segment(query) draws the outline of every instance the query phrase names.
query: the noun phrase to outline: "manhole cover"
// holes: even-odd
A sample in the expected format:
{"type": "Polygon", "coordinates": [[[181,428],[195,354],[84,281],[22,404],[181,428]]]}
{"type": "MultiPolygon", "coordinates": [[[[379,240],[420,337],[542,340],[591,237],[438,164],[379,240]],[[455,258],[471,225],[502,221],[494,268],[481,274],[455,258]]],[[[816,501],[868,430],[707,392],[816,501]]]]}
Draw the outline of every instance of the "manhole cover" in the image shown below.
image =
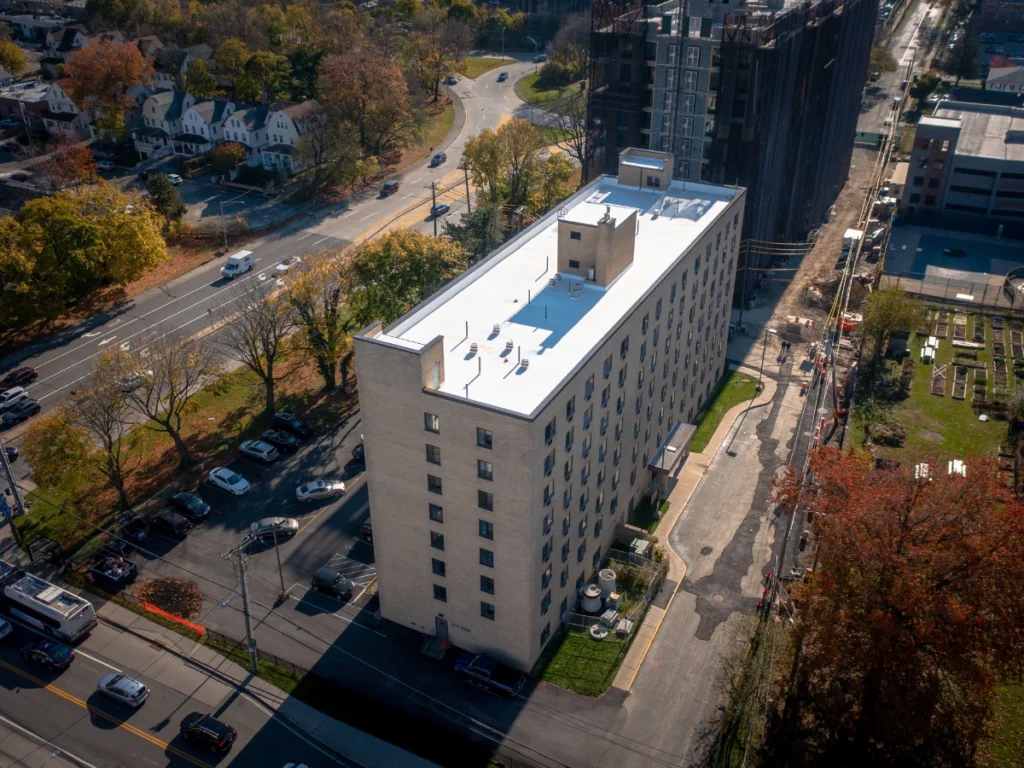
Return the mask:
{"type": "Polygon", "coordinates": [[[704,556],[706,556],[712,553],[713,549],[712,547],[705,546],[700,550],[700,554],[704,556]]]}
{"type": "Polygon", "coordinates": [[[724,601],[724,597],[721,595],[717,594],[713,596],[712,600],[715,602],[720,603],[724,601]]]}

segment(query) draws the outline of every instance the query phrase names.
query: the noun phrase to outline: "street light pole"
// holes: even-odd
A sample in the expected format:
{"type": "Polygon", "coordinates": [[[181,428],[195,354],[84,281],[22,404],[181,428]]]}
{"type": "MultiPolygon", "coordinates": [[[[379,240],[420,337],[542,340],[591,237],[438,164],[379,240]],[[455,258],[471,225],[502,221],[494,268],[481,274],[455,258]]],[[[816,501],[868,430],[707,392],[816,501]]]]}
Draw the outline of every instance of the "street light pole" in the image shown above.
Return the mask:
{"type": "Polygon", "coordinates": [[[768,341],[769,334],[774,334],[777,332],[773,329],[767,328],[765,330],[765,336],[763,345],[761,362],[759,370],[758,387],[761,388],[763,368],[768,341]]]}
{"type": "Polygon", "coordinates": [[[468,172],[468,165],[464,161],[461,168],[464,170],[465,178],[465,183],[467,199],[467,213],[471,213],[471,199],[469,179],[468,172]]]}
{"type": "Polygon", "coordinates": [[[437,221],[438,217],[436,211],[436,188],[437,182],[433,180],[430,185],[432,194],[432,209],[431,209],[433,221],[434,236],[437,237],[438,233],[437,221]]]}
{"type": "Polygon", "coordinates": [[[502,61],[505,57],[505,38],[506,28],[502,27],[501,43],[502,45],[502,61]]]}

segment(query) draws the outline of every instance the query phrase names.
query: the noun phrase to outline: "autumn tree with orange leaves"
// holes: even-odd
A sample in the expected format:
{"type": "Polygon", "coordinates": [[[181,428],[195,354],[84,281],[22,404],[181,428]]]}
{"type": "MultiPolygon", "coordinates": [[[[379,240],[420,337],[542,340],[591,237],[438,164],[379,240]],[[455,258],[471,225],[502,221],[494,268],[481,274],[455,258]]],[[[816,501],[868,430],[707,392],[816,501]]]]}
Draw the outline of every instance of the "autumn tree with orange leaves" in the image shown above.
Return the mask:
{"type": "Polygon", "coordinates": [[[62,79],[61,84],[82,110],[96,108],[97,114],[96,125],[115,137],[124,134],[125,112],[135,101],[128,93],[129,89],[149,82],[153,74],[152,64],[142,55],[134,44],[128,43],[117,44],[105,41],[81,49],[71,56],[64,68],[66,82],[62,79]]]}
{"type": "Polygon", "coordinates": [[[995,683],[1021,674],[1024,644],[1024,506],[1005,485],[995,460],[985,457],[970,459],[966,477],[946,472],[946,461],[930,461],[932,477],[916,481],[907,467],[879,470],[868,455],[822,448],[812,456],[813,484],[800,488],[793,473],[787,473],[776,486],[784,510],[798,503],[813,513],[821,554],[817,571],[796,592],[798,653],[789,682],[787,705],[773,722],[766,745],[766,763],[789,766],[964,766],[972,764],[978,742],[988,731],[995,683]]]}

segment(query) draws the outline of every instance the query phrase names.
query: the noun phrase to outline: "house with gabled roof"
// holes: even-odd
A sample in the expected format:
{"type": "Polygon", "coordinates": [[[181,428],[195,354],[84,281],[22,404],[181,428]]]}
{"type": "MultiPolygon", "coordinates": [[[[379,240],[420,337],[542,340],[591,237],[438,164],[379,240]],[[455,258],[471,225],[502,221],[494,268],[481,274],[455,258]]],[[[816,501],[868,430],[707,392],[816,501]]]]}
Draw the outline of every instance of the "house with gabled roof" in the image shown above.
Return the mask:
{"type": "Polygon", "coordinates": [[[144,156],[163,156],[173,152],[173,138],[182,132],[182,119],[187,111],[195,104],[195,97],[184,91],[160,91],[147,98],[141,108],[142,125],[133,131],[133,138],[137,150],[144,156]]]}
{"type": "Polygon", "coordinates": [[[308,165],[298,150],[299,142],[302,136],[326,120],[326,114],[317,101],[312,99],[299,103],[285,103],[274,107],[266,119],[267,144],[260,149],[262,163],[265,169],[282,169],[290,175],[305,169],[308,165]]]}
{"type": "Polygon", "coordinates": [[[50,83],[46,93],[46,108],[42,115],[44,128],[51,136],[77,136],[84,139],[93,137],[92,116],[86,111],[81,109],[67,91],[68,82],[67,78],[50,83]]]}
{"type": "Polygon", "coordinates": [[[154,35],[139,37],[136,41],[136,45],[143,57],[152,60],[156,55],[158,51],[162,49],[164,45],[160,39],[154,35]]]}
{"type": "Polygon", "coordinates": [[[222,126],[227,116],[234,114],[235,106],[233,102],[221,99],[208,99],[198,101],[186,110],[181,121],[181,132],[173,137],[173,147],[175,155],[188,156],[206,154],[223,141],[222,126]]]}

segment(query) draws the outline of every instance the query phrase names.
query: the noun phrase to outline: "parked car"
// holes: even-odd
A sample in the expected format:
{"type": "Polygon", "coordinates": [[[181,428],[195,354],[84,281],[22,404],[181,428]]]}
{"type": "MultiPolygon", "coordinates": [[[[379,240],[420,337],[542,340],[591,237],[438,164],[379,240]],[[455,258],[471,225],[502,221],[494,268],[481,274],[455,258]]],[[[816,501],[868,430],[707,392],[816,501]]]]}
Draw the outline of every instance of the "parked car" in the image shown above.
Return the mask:
{"type": "Polygon", "coordinates": [[[289,273],[290,268],[301,263],[301,257],[292,255],[283,259],[276,265],[275,272],[280,275],[285,275],[289,273]]]}
{"type": "Polygon", "coordinates": [[[106,160],[100,160],[95,162],[96,168],[102,171],[112,171],[116,169],[116,164],[110,161],[106,160]]]}
{"type": "Polygon", "coordinates": [[[263,463],[271,463],[278,458],[278,453],[275,447],[269,444],[259,440],[253,441],[244,441],[240,447],[240,452],[247,457],[263,463]]]}
{"type": "Polygon", "coordinates": [[[353,448],[351,453],[354,461],[359,464],[365,465],[365,444],[361,442],[353,448]]]}
{"type": "Polygon", "coordinates": [[[539,54],[534,57],[533,60],[534,63],[543,63],[547,61],[547,56],[544,54],[539,54]]]}
{"type": "Polygon", "coordinates": [[[503,71],[498,74],[497,82],[505,82],[508,78],[508,73],[507,71],[503,71]]]}
{"type": "Polygon", "coordinates": [[[299,522],[293,518],[275,517],[261,519],[250,525],[250,536],[260,540],[266,540],[276,538],[292,537],[297,534],[299,529],[299,522]]]}
{"type": "Polygon", "coordinates": [[[372,521],[368,520],[361,526],[361,535],[366,542],[372,544],[373,540],[372,525],[372,521]]]}
{"type": "Polygon", "coordinates": [[[316,591],[332,595],[342,600],[350,599],[354,590],[354,582],[329,568],[319,568],[314,572],[311,583],[311,588],[316,591]]]}
{"type": "Polygon", "coordinates": [[[4,618],[0,617],[0,640],[4,639],[13,632],[13,627],[11,623],[4,618]]]}
{"type": "Polygon", "coordinates": [[[21,386],[25,386],[35,381],[38,377],[38,372],[33,368],[25,366],[10,372],[0,381],[0,385],[7,387],[21,386]]]}
{"type": "Polygon", "coordinates": [[[439,217],[445,214],[450,211],[451,205],[444,203],[439,203],[433,205],[430,210],[431,215],[435,217],[439,217]]]}
{"type": "Polygon", "coordinates": [[[7,457],[8,462],[12,464],[20,457],[20,453],[18,448],[9,446],[5,446],[5,450],[7,457]]]}
{"type": "Polygon", "coordinates": [[[458,82],[458,78],[452,75],[449,75],[446,81],[449,86],[456,85],[458,82]]]}
{"type": "Polygon", "coordinates": [[[495,693],[507,696],[514,696],[518,694],[525,683],[526,675],[502,664],[495,659],[484,654],[476,654],[469,652],[463,652],[455,664],[455,671],[458,676],[473,684],[495,693]]]}
{"type": "Polygon", "coordinates": [[[167,175],[168,179],[172,185],[177,186],[182,184],[183,180],[181,176],[177,174],[172,173],[167,175]]]}
{"type": "Polygon", "coordinates": [[[313,437],[315,433],[309,425],[289,412],[280,412],[274,415],[274,424],[285,429],[303,440],[313,437]]]}
{"type": "Polygon", "coordinates": [[[871,82],[875,82],[879,80],[880,76],[880,72],[874,71],[876,72],[871,72],[869,78],[871,82]]]}
{"type": "Polygon", "coordinates": [[[118,702],[134,709],[140,707],[148,697],[150,692],[147,686],[137,680],[120,673],[109,673],[99,680],[97,690],[102,694],[118,702]]]}
{"type": "Polygon", "coordinates": [[[442,152],[438,152],[433,155],[430,162],[430,167],[435,167],[440,165],[446,162],[447,158],[446,153],[442,152]]]}
{"type": "Polygon", "coordinates": [[[189,492],[178,492],[171,496],[168,502],[170,507],[178,513],[195,520],[201,520],[206,518],[209,514],[211,510],[210,506],[197,495],[189,492]]]}
{"type": "Polygon", "coordinates": [[[339,499],[346,493],[346,487],[344,483],[339,481],[333,481],[315,480],[299,486],[296,491],[296,497],[299,502],[309,503],[326,499],[339,499]]]}
{"type": "Polygon", "coordinates": [[[14,425],[31,417],[38,414],[41,410],[41,404],[36,399],[23,399],[7,410],[3,417],[4,424],[9,425],[14,425]]]}
{"type": "Polygon", "coordinates": [[[176,540],[184,540],[193,526],[188,520],[178,513],[168,509],[158,511],[151,519],[150,524],[151,528],[155,531],[176,540]]]}
{"type": "Polygon", "coordinates": [[[152,377],[154,373],[150,370],[145,371],[140,371],[132,374],[120,382],[120,387],[121,391],[127,393],[132,392],[140,388],[147,379],[152,377]]]}
{"type": "Polygon", "coordinates": [[[51,639],[43,638],[32,641],[21,649],[21,654],[26,660],[43,665],[53,670],[64,670],[70,666],[75,657],[75,652],[69,647],[51,639]]]}
{"type": "Polygon", "coordinates": [[[381,191],[381,197],[385,198],[398,191],[399,187],[399,180],[390,180],[383,185],[381,191]]]}
{"type": "Polygon", "coordinates": [[[7,411],[15,405],[29,397],[27,390],[19,386],[10,388],[0,393],[0,413],[7,411]]]}
{"type": "Polygon", "coordinates": [[[209,473],[208,480],[211,484],[231,494],[239,496],[243,495],[249,491],[251,487],[249,482],[243,477],[231,470],[225,467],[216,467],[209,473]]]}
{"type": "Polygon", "coordinates": [[[261,440],[272,445],[280,451],[286,451],[291,452],[297,450],[300,445],[300,441],[295,435],[279,430],[268,430],[261,434],[261,440]]]}
{"type": "Polygon", "coordinates": [[[145,540],[149,530],[149,525],[143,518],[132,512],[121,526],[119,533],[121,537],[131,542],[140,543],[145,540]]]}
{"type": "Polygon", "coordinates": [[[223,752],[229,750],[237,735],[237,729],[215,718],[210,714],[203,714],[196,711],[186,716],[180,723],[180,733],[187,740],[216,752],[223,752]]]}

